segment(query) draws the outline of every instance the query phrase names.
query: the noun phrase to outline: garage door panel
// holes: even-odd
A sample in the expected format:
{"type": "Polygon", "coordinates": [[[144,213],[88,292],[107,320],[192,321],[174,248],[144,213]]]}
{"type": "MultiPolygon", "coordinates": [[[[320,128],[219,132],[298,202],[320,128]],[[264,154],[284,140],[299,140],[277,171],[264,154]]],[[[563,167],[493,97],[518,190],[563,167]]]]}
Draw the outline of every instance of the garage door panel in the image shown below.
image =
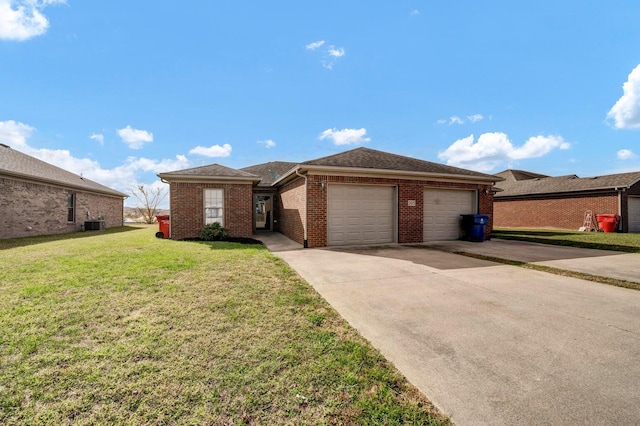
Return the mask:
{"type": "Polygon", "coordinates": [[[460,214],[466,214],[475,213],[475,191],[461,190],[431,189],[427,189],[424,193],[424,204],[423,237],[424,241],[454,240],[460,238],[460,214]]]}
{"type": "Polygon", "coordinates": [[[640,233],[640,198],[636,197],[628,197],[628,232],[640,233]]]}
{"type": "Polygon", "coordinates": [[[329,245],[372,244],[394,242],[394,187],[358,185],[328,185],[328,208],[327,212],[328,224],[327,236],[329,245]]]}

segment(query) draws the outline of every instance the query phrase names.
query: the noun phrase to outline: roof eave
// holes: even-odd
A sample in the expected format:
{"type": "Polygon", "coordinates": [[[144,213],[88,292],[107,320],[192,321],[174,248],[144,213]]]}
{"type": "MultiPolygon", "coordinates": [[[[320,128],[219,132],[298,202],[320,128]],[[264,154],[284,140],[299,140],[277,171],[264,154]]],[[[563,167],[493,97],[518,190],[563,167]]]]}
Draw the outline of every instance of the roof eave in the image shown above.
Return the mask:
{"type": "Polygon", "coordinates": [[[261,181],[261,177],[238,177],[193,175],[178,175],[163,173],[158,173],[157,176],[164,181],[171,182],[213,182],[236,183],[257,183],[261,181]]]}
{"type": "Polygon", "coordinates": [[[271,184],[270,186],[275,187],[281,184],[283,184],[291,180],[296,177],[297,177],[296,171],[301,169],[301,165],[298,164],[284,174],[278,179],[271,184]]]}
{"type": "Polygon", "coordinates": [[[576,194],[588,194],[596,192],[613,191],[617,191],[621,189],[627,189],[634,185],[625,186],[627,185],[619,185],[615,186],[614,185],[610,186],[585,189],[565,190],[561,191],[545,192],[531,192],[516,194],[502,194],[497,198],[520,198],[532,196],[547,196],[569,194],[575,195],[576,194]]]}
{"type": "Polygon", "coordinates": [[[129,195],[120,192],[115,190],[102,190],[60,181],[52,179],[47,179],[21,173],[4,170],[0,170],[0,175],[3,175],[23,180],[35,182],[49,185],[53,185],[65,188],[69,188],[88,192],[101,194],[114,197],[125,198],[129,198],[129,195]]]}
{"type": "Polygon", "coordinates": [[[492,183],[504,180],[504,178],[490,175],[484,176],[474,176],[443,173],[434,173],[414,171],[408,171],[388,169],[380,169],[338,166],[299,165],[298,165],[272,184],[272,186],[277,186],[288,181],[296,175],[296,171],[301,173],[318,172],[323,172],[331,174],[350,175],[371,175],[394,176],[400,176],[412,179],[424,178],[428,178],[444,180],[459,180],[480,182],[494,184],[492,183]]]}

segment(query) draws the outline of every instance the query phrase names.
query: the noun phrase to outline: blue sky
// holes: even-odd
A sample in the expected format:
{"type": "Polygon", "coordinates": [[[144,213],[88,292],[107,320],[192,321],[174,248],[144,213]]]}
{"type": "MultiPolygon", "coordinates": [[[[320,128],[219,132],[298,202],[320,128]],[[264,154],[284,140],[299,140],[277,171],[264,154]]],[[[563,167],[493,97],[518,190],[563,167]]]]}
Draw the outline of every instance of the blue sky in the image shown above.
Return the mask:
{"type": "Polygon", "coordinates": [[[138,184],[159,185],[155,173],[215,163],[237,168],[269,161],[303,161],[363,146],[490,173],[512,168],[552,175],[576,174],[586,176],[640,170],[640,1],[602,1],[575,0],[526,2],[502,1],[271,1],[193,1],[180,4],[144,1],[0,0],[0,142],[126,193],[138,184]]]}

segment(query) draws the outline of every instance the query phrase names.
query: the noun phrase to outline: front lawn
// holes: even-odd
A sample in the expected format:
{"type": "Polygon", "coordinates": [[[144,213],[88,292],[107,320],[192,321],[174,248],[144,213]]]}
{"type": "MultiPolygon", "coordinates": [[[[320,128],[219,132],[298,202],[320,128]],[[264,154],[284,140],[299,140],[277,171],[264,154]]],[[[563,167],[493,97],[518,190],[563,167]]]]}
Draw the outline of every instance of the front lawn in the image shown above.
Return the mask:
{"type": "Polygon", "coordinates": [[[593,232],[585,232],[562,230],[538,229],[495,228],[492,233],[492,237],[503,239],[510,239],[527,241],[558,245],[562,245],[596,249],[624,251],[627,252],[640,252],[640,233],[615,233],[593,232]]]}
{"type": "Polygon", "coordinates": [[[208,424],[212,425],[287,424],[449,424],[409,383],[288,266],[263,247],[230,243],[179,242],[154,238],[155,227],[132,228],[126,227],[102,232],[0,241],[0,424],[208,424]]]}

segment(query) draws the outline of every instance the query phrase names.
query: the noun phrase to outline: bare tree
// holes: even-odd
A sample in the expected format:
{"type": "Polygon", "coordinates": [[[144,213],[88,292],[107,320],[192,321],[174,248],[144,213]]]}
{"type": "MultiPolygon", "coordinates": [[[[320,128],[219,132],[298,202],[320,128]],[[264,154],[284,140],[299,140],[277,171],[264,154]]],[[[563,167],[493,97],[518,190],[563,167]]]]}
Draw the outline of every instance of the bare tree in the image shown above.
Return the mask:
{"type": "Polygon", "coordinates": [[[155,221],[155,217],[158,212],[158,205],[163,201],[167,194],[164,188],[147,189],[143,184],[139,184],[136,189],[132,190],[132,195],[143,205],[135,207],[136,215],[143,218],[146,224],[153,224],[155,221]]]}

